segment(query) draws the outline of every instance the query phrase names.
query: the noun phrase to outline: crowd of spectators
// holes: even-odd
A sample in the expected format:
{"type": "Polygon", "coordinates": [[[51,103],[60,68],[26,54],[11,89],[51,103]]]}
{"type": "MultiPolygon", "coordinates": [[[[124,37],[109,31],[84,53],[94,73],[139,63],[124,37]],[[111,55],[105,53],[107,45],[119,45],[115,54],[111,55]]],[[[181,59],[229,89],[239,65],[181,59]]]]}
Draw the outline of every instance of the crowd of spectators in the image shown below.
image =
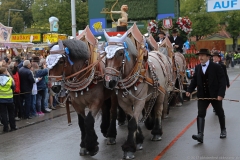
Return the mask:
{"type": "MultiPolygon", "coordinates": [[[[43,115],[49,113],[53,110],[56,110],[57,102],[55,95],[51,89],[48,84],[48,70],[46,67],[46,62],[43,56],[37,56],[33,54],[29,60],[17,56],[12,59],[11,55],[7,55],[0,63],[0,117],[1,123],[0,123],[3,127],[3,132],[6,132],[17,129],[15,122],[26,119],[31,119],[37,116],[45,116],[43,115]],[[10,92],[6,94],[12,94],[12,96],[5,97],[2,95],[6,95],[5,91],[10,92]],[[8,124],[10,124],[10,130],[8,125],[8,124]],[[10,81],[12,82],[10,86],[10,81]]],[[[66,107],[62,103],[59,107],[66,107]]]]}
{"type": "MultiPolygon", "coordinates": [[[[233,67],[238,64],[240,64],[240,50],[238,51],[218,51],[221,56],[221,61],[224,62],[227,68],[232,67],[233,67]]],[[[212,53],[216,51],[214,47],[212,50],[212,53]]]]}

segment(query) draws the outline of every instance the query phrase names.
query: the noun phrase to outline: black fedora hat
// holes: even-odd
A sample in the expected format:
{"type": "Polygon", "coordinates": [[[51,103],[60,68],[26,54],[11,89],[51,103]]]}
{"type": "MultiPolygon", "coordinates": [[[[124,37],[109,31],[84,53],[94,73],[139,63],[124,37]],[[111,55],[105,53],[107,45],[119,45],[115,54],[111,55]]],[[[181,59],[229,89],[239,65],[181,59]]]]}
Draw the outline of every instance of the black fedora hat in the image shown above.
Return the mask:
{"type": "Polygon", "coordinates": [[[216,51],[212,53],[212,56],[216,56],[221,57],[220,53],[217,51],[216,51]]]}
{"type": "Polygon", "coordinates": [[[161,31],[157,34],[161,34],[165,36],[165,33],[162,31],[161,31]]]}
{"type": "Polygon", "coordinates": [[[173,33],[178,33],[178,30],[177,29],[173,29],[172,32],[173,33]]]}
{"type": "Polygon", "coordinates": [[[201,50],[197,53],[195,54],[197,55],[201,54],[205,54],[211,56],[210,51],[207,49],[199,49],[201,50]]]}

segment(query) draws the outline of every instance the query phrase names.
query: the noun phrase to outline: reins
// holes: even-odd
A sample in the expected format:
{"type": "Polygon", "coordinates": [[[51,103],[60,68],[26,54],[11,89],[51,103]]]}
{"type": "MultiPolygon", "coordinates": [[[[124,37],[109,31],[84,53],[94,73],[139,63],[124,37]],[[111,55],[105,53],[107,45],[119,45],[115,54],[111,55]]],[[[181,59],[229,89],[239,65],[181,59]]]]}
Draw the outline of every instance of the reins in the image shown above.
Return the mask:
{"type": "MultiPolygon", "coordinates": [[[[91,68],[96,66],[101,60],[102,62],[102,59],[107,55],[105,54],[101,57],[95,62],[83,69],[71,75],[64,78],[65,77],[59,76],[49,76],[49,78],[56,78],[56,82],[57,81],[65,80],[65,81],[81,73],[91,68]]],[[[84,74],[84,75],[90,71],[90,69],[89,71],[84,74]]]]}

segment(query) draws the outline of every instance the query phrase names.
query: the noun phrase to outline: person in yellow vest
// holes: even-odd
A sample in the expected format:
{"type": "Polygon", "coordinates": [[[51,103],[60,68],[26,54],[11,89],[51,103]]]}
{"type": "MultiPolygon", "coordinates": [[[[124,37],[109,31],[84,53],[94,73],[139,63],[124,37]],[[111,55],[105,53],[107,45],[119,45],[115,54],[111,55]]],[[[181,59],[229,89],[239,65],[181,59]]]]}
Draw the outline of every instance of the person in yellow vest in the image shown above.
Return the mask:
{"type": "Polygon", "coordinates": [[[10,75],[9,76],[7,70],[5,67],[1,67],[0,70],[0,114],[2,118],[3,130],[3,132],[7,132],[9,131],[8,122],[8,118],[11,130],[10,131],[18,130],[17,129],[15,121],[14,108],[13,99],[14,81],[10,75]]]}

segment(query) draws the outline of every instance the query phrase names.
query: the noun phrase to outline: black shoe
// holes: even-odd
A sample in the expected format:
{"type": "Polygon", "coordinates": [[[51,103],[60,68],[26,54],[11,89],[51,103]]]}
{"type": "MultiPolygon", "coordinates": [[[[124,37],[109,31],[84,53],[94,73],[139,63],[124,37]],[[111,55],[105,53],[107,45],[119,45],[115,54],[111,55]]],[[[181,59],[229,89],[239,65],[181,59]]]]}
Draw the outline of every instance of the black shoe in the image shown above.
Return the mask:
{"type": "Polygon", "coordinates": [[[3,132],[6,132],[4,133],[9,132],[9,128],[7,127],[3,127],[3,132]]]}
{"type": "Polygon", "coordinates": [[[18,128],[16,127],[12,128],[11,128],[10,132],[13,131],[18,130],[18,128]]]}
{"type": "Polygon", "coordinates": [[[226,131],[225,122],[225,116],[221,116],[223,117],[219,117],[219,121],[221,130],[220,138],[226,138],[226,133],[227,135],[226,131]]]}
{"type": "Polygon", "coordinates": [[[32,119],[32,117],[30,116],[28,117],[24,117],[25,121],[27,119],[32,119]]]}
{"type": "Polygon", "coordinates": [[[197,142],[203,143],[204,131],[205,119],[201,117],[197,117],[197,124],[198,134],[196,135],[192,135],[192,137],[193,139],[199,141],[197,142]]]}
{"type": "Polygon", "coordinates": [[[44,113],[50,113],[50,111],[44,110],[45,111],[41,111],[44,113]]]}
{"type": "Polygon", "coordinates": [[[200,134],[196,135],[192,135],[192,137],[193,139],[199,141],[197,142],[203,143],[203,134],[200,134]]]}
{"type": "Polygon", "coordinates": [[[221,130],[220,137],[221,139],[226,138],[227,134],[226,129],[222,129],[224,130],[221,130]]]}

